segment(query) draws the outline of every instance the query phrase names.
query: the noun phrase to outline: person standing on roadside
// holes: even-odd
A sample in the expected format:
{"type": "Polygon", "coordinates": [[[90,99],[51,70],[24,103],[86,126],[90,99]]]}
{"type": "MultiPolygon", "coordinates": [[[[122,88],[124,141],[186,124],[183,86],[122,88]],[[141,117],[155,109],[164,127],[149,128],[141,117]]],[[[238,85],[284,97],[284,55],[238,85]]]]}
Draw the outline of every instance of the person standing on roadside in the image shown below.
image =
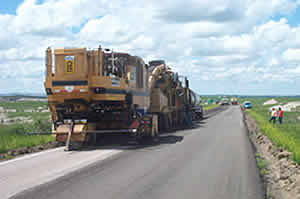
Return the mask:
{"type": "Polygon", "coordinates": [[[278,115],[279,123],[282,124],[283,112],[281,108],[279,107],[278,115]]]}
{"type": "Polygon", "coordinates": [[[276,123],[276,119],[277,113],[275,109],[276,108],[272,108],[271,117],[269,121],[270,123],[272,120],[274,125],[276,123]]]}

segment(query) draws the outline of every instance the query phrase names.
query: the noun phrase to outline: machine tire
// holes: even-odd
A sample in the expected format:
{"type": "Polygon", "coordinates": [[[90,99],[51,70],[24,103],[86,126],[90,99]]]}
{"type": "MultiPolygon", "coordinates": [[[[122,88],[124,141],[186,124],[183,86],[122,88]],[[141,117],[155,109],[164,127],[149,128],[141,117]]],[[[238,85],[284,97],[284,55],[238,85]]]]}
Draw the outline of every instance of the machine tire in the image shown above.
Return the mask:
{"type": "Polygon", "coordinates": [[[86,141],[87,143],[92,145],[96,145],[97,141],[97,134],[90,134],[88,135],[87,136],[87,140],[86,141]]]}

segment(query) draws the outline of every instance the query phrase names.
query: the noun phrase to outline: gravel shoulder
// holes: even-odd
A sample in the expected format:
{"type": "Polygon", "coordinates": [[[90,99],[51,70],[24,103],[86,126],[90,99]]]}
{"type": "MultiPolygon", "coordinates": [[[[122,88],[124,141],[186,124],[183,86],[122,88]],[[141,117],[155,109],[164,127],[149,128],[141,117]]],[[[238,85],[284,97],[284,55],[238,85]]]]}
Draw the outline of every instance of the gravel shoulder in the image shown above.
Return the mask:
{"type": "Polygon", "coordinates": [[[298,165],[290,159],[290,153],[278,147],[271,142],[270,139],[261,132],[257,123],[255,119],[250,116],[247,112],[243,112],[244,121],[249,133],[249,137],[253,144],[256,150],[260,157],[265,162],[266,166],[266,171],[261,172],[261,176],[264,182],[266,197],[269,199],[300,199],[300,165],[298,165]]]}

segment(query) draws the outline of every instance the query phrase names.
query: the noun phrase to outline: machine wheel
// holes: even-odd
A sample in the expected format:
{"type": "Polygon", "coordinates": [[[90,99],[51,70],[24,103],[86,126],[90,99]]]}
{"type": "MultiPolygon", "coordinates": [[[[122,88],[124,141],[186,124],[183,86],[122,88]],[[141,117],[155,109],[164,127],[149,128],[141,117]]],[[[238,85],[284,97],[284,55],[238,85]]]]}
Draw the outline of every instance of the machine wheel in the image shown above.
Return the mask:
{"type": "Polygon", "coordinates": [[[91,134],[86,135],[87,137],[86,141],[87,143],[92,145],[96,145],[97,141],[97,134],[93,133],[91,134]]]}
{"type": "Polygon", "coordinates": [[[135,144],[139,144],[141,143],[144,136],[144,125],[140,125],[137,130],[138,131],[134,133],[133,136],[133,141],[135,144]]]}
{"type": "Polygon", "coordinates": [[[83,142],[71,142],[69,147],[69,151],[75,150],[79,150],[83,148],[83,142]]]}

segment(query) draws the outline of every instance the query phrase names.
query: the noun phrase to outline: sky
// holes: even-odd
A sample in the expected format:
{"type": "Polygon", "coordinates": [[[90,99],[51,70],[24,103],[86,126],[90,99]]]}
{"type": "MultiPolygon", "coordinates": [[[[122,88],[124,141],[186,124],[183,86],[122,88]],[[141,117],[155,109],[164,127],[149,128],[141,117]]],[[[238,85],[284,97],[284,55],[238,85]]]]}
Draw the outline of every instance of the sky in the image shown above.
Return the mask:
{"type": "Polygon", "coordinates": [[[272,95],[300,95],[300,0],[163,0],[149,0],[145,1],[129,0],[14,0],[5,1],[1,0],[0,12],[0,93],[44,93],[43,83],[45,76],[45,51],[48,46],[52,48],[69,47],[86,47],[90,49],[97,48],[99,44],[106,48],[112,48],[116,51],[127,52],[141,57],[147,62],[154,59],[164,59],[173,70],[189,78],[192,89],[201,95],[208,94],[272,95]]]}

